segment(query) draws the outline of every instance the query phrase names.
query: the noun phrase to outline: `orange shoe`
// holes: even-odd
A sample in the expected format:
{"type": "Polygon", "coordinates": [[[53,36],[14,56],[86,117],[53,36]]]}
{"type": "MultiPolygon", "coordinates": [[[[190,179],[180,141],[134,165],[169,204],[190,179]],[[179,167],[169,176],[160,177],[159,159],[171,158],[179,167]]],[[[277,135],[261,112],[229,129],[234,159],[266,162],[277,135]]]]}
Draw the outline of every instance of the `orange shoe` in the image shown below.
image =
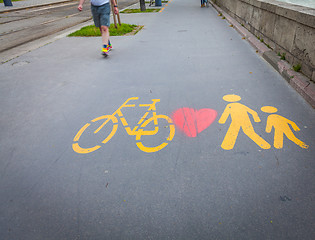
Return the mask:
{"type": "Polygon", "coordinates": [[[105,45],[102,49],[102,55],[106,57],[109,55],[109,50],[110,52],[109,48],[109,45],[106,45],[106,48],[105,45]]]}

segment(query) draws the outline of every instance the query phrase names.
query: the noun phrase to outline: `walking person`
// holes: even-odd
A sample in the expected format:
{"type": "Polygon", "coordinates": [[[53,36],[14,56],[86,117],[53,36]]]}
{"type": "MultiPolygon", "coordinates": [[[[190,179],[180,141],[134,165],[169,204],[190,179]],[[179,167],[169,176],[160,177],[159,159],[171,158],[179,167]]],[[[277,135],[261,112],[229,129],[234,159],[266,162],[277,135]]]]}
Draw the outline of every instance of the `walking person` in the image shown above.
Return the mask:
{"type": "MultiPolygon", "coordinates": [[[[101,33],[103,46],[102,49],[102,53],[105,57],[108,56],[109,51],[112,49],[112,46],[109,39],[110,35],[109,33],[110,19],[110,1],[114,8],[114,14],[118,14],[118,10],[117,5],[115,0],[90,0],[91,4],[91,10],[95,26],[99,28],[101,33]]],[[[78,11],[82,11],[85,0],[80,0],[79,2],[78,11]]]]}
{"type": "Polygon", "coordinates": [[[266,106],[261,108],[262,111],[266,113],[271,113],[271,115],[269,115],[267,119],[266,132],[271,133],[273,127],[274,129],[274,147],[278,149],[282,149],[283,147],[284,135],[290,140],[302,148],[307,149],[309,146],[305,143],[296,137],[293,132],[292,129],[295,131],[300,131],[300,128],[292,121],[279,115],[275,114],[278,110],[277,108],[270,106],[266,106]]]}
{"type": "Polygon", "coordinates": [[[206,5],[209,0],[201,0],[201,8],[206,7],[206,5]]]}
{"type": "Polygon", "coordinates": [[[225,124],[229,116],[231,117],[231,123],[226,135],[221,145],[222,149],[229,150],[233,149],[237,138],[241,128],[245,134],[260,147],[263,149],[270,149],[270,144],[266,142],[263,138],[258,135],[253,128],[249,114],[252,115],[255,122],[261,122],[260,118],[256,112],[248,107],[240,103],[237,102],[241,100],[241,97],[237,95],[226,95],[222,98],[226,101],[231,103],[227,105],[219,121],[220,124],[225,124]]]}

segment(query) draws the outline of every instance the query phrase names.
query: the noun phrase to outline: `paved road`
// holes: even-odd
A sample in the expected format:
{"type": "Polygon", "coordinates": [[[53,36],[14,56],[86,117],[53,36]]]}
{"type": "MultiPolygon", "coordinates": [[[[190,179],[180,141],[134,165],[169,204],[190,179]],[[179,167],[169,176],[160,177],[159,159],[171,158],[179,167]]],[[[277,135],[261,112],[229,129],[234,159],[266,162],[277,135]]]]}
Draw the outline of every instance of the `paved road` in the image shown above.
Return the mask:
{"type": "Polygon", "coordinates": [[[22,0],[20,1],[11,1],[13,6],[5,6],[4,3],[0,4],[0,12],[13,11],[20,9],[32,7],[36,7],[44,5],[53,4],[55,4],[67,2],[75,1],[77,0],[22,0]]]}
{"type": "MultiPolygon", "coordinates": [[[[77,8],[78,2],[76,1],[65,1],[65,2],[42,6],[6,12],[1,12],[0,25],[1,23],[0,38],[0,53],[21,45],[53,34],[85,22],[91,20],[90,3],[86,0],[83,12],[78,12],[77,8]]],[[[118,2],[121,9],[122,9],[137,2],[136,0],[122,0],[118,2]]],[[[30,5],[22,5],[20,7],[26,7],[30,5]]]]}
{"type": "Polygon", "coordinates": [[[0,234],[3,239],[160,239],[314,239],[314,160],[315,112],[255,51],[236,31],[211,8],[200,9],[199,1],[173,0],[161,13],[122,15],[125,22],[145,25],[136,36],[111,38],[114,47],[110,57],[104,59],[100,54],[101,38],[65,38],[31,52],[0,66],[1,75],[0,88],[1,105],[0,132],[0,234]],[[109,118],[108,123],[95,135],[94,130],[109,118]],[[148,115],[144,115],[150,106],[141,104],[152,104],[148,115]]]}

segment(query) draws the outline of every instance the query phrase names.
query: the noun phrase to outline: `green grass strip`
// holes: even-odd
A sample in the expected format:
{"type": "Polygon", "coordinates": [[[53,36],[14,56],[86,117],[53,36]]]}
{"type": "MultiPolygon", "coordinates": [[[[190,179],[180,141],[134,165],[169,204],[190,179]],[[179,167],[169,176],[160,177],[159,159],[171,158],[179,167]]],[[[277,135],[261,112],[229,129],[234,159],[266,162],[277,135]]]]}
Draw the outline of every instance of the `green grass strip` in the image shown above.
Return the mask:
{"type": "MultiPolygon", "coordinates": [[[[100,30],[93,25],[88,26],[84,27],[77,31],[68,35],[70,37],[90,37],[101,36],[100,30]]],[[[121,25],[117,25],[117,30],[114,25],[115,24],[111,24],[109,29],[110,33],[110,36],[121,36],[131,32],[137,27],[139,26],[135,25],[134,25],[122,23],[121,25]]]]}
{"type": "Polygon", "coordinates": [[[163,3],[168,3],[168,1],[160,1],[163,3]]]}
{"type": "MultiPolygon", "coordinates": [[[[161,3],[168,3],[168,1],[161,1],[161,3]]],[[[149,4],[150,2],[151,1],[146,1],[144,2],[149,4]]]]}
{"type": "Polygon", "coordinates": [[[159,12],[160,10],[160,8],[156,8],[152,9],[146,9],[146,11],[142,11],[139,9],[126,9],[120,12],[121,13],[146,13],[159,12]]]}

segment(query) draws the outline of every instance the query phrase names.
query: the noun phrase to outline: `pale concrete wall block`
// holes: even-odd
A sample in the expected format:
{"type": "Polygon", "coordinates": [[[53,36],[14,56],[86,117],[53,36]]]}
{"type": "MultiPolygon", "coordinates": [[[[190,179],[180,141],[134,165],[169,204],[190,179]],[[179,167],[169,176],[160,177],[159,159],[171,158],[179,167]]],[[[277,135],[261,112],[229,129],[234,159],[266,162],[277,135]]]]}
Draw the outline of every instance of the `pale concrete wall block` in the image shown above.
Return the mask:
{"type": "MultiPolygon", "coordinates": [[[[301,73],[302,71],[304,75],[310,78],[312,77],[312,74],[314,70],[315,69],[310,66],[305,64],[302,64],[301,73]]],[[[301,63],[300,61],[299,63],[301,63]]]]}
{"type": "Polygon", "coordinates": [[[253,6],[258,8],[262,8],[261,7],[262,2],[261,1],[253,0],[239,0],[253,6]]]}
{"type": "Polygon", "coordinates": [[[275,26],[276,20],[276,15],[267,11],[263,11],[261,15],[260,25],[259,27],[259,31],[260,31],[266,36],[271,39],[273,39],[275,26]]]}
{"type": "Polygon", "coordinates": [[[312,67],[315,68],[315,29],[304,26],[300,25],[302,26],[297,27],[293,46],[292,47],[291,51],[296,57],[312,67]]]}
{"type": "Polygon", "coordinates": [[[235,13],[235,11],[238,1],[228,1],[230,0],[226,1],[226,0],[222,2],[224,2],[224,6],[231,11],[235,13]]]}
{"type": "Polygon", "coordinates": [[[277,16],[275,21],[275,25],[273,37],[274,41],[285,49],[289,51],[292,47],[293,46],[294,38],[297,26],[297,23],[293,21],[286,19],[282,18],[284,17],[277,16]]]}
{"type": "Polygon", "coordinates": [[[254,7],[245,3],[240,1],[241,2],[238,2],[236,9],[236,15],[240,18],[244,20],[246,21],[244,22],[249,22],[252,17],[254,7]]]}
{"type": "Polygon", "coordinates": [[[295,58],[295,56],[290,53],[291,52],[286,51],[285,60],[292,65],[293,62],[296,61],[295,58]]]}
{"type": "Polygon", "coordinates": [[[268,2],[263,2],[262,1],[261,6],[260,8],[271,13],[275,13],[276,11],[277,6],[268,2]]]}
{"type": "Polygon", "coordinates": [[[251,26],[252,26],[256,29],[258,30],[260,25],[261,18],[262,12],[262,10],[258,8],[254,8],[253,12],[252,17],[250,20],[250,22],[251,26]]]}
{"type": "Polygon", "coordinates": [[[264,40],[265,43],[270,45],[276,53],[286,53],[286,61],[287,61],[294,65],[301,62],[302,68],[302,72],[307,76],[314,80],[315,76],[315,9],[313,9],[301,6],[295,6],[291,4],[283,2],[279,2],[272,0],[217,0],[217,4],[225,11],[241,23],[252,33],[259,38],[264,40]]]}
{"type": "Polygon", "coordinates": [[[315,28],[315,9],[305,9],[298,15],[297,20],[300,23],[312,28],[315,28]]]}
{"type": "Polygon", "coordinates": [[[285,8],[280,6],[276,6],[275,14],[276,14],[283,17],[287,18],[291,20],[296,21],[298,16],[299,12],[298,12],[293,9],[297,8],[292,6],[289,8],[285,8]]]}

